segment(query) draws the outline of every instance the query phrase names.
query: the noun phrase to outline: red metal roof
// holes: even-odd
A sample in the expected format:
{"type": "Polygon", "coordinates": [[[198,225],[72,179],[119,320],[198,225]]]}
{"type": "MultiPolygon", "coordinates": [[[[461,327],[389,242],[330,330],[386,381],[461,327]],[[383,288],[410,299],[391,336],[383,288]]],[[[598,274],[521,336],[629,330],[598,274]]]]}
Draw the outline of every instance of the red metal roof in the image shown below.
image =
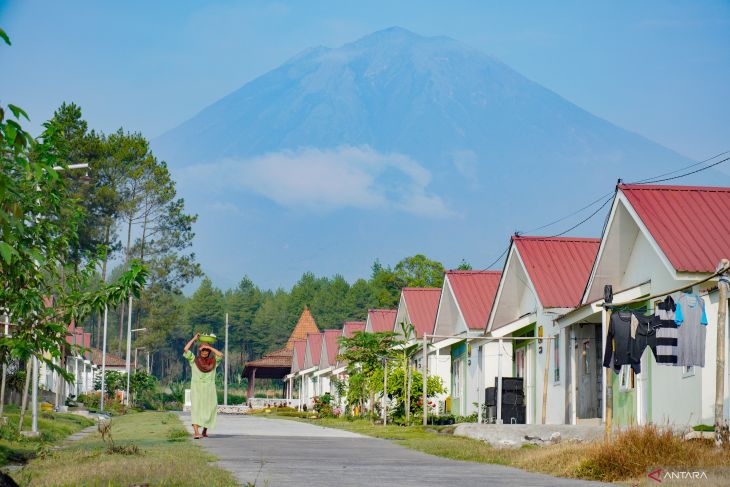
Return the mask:
{"type": "Polygon", "coordinates": [[[402,291],[402,298],[405,302],[409,318],[414,327],[417,338],[421,338],[425,334],[432,334],[434,329],[436,316],[438,308],[441,292],[441,288],[404,288],[402,291]]]}
{"type": "Polygon", "coordinates": [[[464,271],[452,270],[445,273],[468,328],[473,330],[485,328],[494,300],[501,276],[501,271],[464,271]]]}
{"type": "Polygon", "coordinates": [[[293,344],[294,352],[292,352],[296,355],[297,361],[297,366],[299,370],[304,369],[304,363],[306,344],[306,340],[296,340],[293,344]]]}
{"type": "Polygon", "coordinates": [[[713,273],[720,260],[730,256],[730,188],[721,187],[672,186],[650,185],[618,185],[676,271],[687,272],[713,273]]]}
{"type": "Polygon", "coordinates": [[[588,238],[554,237],[536,237],[514,236],[513,240],[538,295],[539,300],[544,307],[574,307],[579,305],[584,289],[589,278],[600,243],[600,239],[588,238]]]}
{"type": "Polygon", "coordinates": [[[355,332],[360,331],[364,331],[366,323],[362,321],[348,321],[344,323],[342,331],[342,336],[350,338],[354,335],[355,332]]]}
{"type": "Polygon", "coordinates": [[[326,355],[320,356],[320,364],[325,367],[325,368],[336,364],[336,359],[339,350],[338,339],[342,334],[342,330],[336,329],[329,329],[324,331],[324,336],[323,345],[326,350],[326,355]]]}
{"type": "Polygon", "coordinates": [[[397,311],[396,310],[374,309],[368,310],[368,319],[371,325],[373,332],[380,332],[393,331],[395,322],[395,319],[397,311]]]}
{"type": "Polygon", "coordinates": [[[323,333],[309,333],[307,336],[308,345],[312,359],[312,365],[318,365],[320,361],[320,357],[322,344],[323,333]]]}

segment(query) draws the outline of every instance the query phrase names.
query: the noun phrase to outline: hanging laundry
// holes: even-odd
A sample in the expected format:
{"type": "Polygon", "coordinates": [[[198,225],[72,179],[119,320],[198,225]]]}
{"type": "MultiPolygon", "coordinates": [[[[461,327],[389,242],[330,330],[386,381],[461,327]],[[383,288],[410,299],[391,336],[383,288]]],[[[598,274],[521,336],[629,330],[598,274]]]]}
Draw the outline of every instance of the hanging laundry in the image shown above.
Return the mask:
{"type": "Polygon", "coordinates": [[[655,312],[653,325],[656,331],[656,360],[659,365],[677,365],[677,359],[678,327],[675,321],[676,309],[675,301],[671,296],[667,296],[664,301],[658,303],[655,307],[655,312]]]}
{"type": "Polygon", "coordinates": [[[635,315],[630,311],[625,311],[617,310],[612,313],[608,328],[607,337],[605,348],[603,366],[606,368],[612,368],[618,374],[622,365],[631,365],[637,375],[640,371],[640,364],[632,359],[632,353],[634,346],[632,336],[632,319],[635,315]]]}
{"type": "Polygon", "coordinates": [[[676,303],[675,320],[678,326],[677,333],[677,366],[697,366],[704,367],[705,357],[706,328],[708,323],[703,300],[696,294],[679,293],[673,297],[676,303]]]}
{"type": "MultiPolygon", "coordinates": [[[[643,354],[646,348],[650,348],[656,360],[657,357],[656,332],[654,325],[654,317],[635,314],[631,319],[636,322],[636,332],[632,344],[631,359],[638,364],[640,370],[640,362],[643,354]]],[[[638,373],[637,368],[634,372],[638,373]]]]}

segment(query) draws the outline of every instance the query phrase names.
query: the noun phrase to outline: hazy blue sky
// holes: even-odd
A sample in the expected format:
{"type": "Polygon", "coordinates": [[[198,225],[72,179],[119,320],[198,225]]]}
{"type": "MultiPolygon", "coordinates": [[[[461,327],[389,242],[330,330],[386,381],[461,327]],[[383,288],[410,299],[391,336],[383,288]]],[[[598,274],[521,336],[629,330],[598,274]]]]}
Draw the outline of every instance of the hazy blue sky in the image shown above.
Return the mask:
{"type": "Polygon", "coordinates": [[[13,38],[14,48],[1,50],[0,97],[27,108],[36,127],[64,100],[79,102],[92,126],[105,130],[123,126],[154,137],[184,121],[205,106],[311,45],[337,46],[384,27],[399,25],[424,35],[447,35],[483,50],[591,112],[663,144],[687,156],[698,158],[730,148],[730,1],[557,2],[379,1],[359,2],[323,1],[292,2],[177,1],[0,1],[0,23],[13,38]]]}
{"type": "MultiPolygon", "coordinates": [[[[142,132],[151,140],[188,119],[202,109],[310,46],[336,47],[386,27],[401,26],[421,35],[447,35],[497,58],[524,75],[596,115],[696,160],[730,149],[730,1],[592,1],[496,2],[452,0],[448,2],[374,0],[366,2],[318,1],[295,2],[173,1],[80,1],[0,0],[0,24],[12,38],[13,48],[0,48],[0,102],[18,104],[30,113],[34,131],[64,101],[79,103],[91,127],[108,132],[120,127],[142,132]]],[[[244,272],[266,287],[291,284],[305,269],[326,274],[341,272],[349,279],[365,276],[376,256],[391,264],[398,258],[421,250],[451,266],[464,257],[478,267],[494,259],[508,238],[507,230],[469,242],[471,251],[460,249],[450,242],[388,243],[353,234],[345,241],[318,242],[286,258],[283,250],[300,248],[285,211],[277,207],[245,238],[232,234],[229,228],[246,229],[246,220],[256,216],[256,205],[274,206],[270,200],[255,199],[234,222],[216,223],[223,210],[202,207],[187,195],[189,210],[200,214],[195,247],[206,272],[221,286],[233,285],[244,272]],[[249,244],[232,260],[230,246],[242,240],[249,244]],[[270,271],[280,259],[284,268],[278,273],[270,271]],[[322,249],[318,244],[360,252],[322,249]]],[[[325,217],[311,216],[310,228],[342,237],[342,213],[332,213],[325,217]]],[[[572,191],[559,198],[566,212],[587,202],[572,191]]],[[[518,213],[511,229],[522,228],[538,217],[518,213]]],[[[434,223],[404,215],[403,220],[425,228],[434,223]]],[[[605,180],[605,191],[614,184],[605,180]]]]}

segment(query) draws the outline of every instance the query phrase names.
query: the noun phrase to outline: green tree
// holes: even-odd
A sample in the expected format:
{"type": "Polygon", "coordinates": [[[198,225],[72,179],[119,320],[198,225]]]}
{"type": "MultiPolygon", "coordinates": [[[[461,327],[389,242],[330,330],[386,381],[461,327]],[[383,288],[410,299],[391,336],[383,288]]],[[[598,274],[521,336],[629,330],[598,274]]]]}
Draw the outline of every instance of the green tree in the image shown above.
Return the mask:
{"type": "Polygon", "coordinates": [[[382,390],[383,359],[393,357],[395,347],[404,343],[396,337],[395,332],[379,332],[375,333],[363,332],[357,332],[351,337],[340,337],[338,341],[343,350],[338,358],[347,362],[347,370],[349,379],[348,400],[352,406],[354,400],[359,401],[361,410],[365,398],[369,399],[369,404],[375,404],[375,395],[378,389],[382,390]]]}
{"type": "Polygon", "coordinates": [[[208,333],[215,333],[217,336],[222,337],[222,329],[224,324],[223,295],[221,291],[213,286],[211,280],[205,277],[198,288],[187,302],[187,321],[191,327],[190,331],[191,337],[194,332],[208,333]]]}
{"type": "Polygon", "coordinates": [[[445,269],[440,262],[432,260],[421,254],[405,258],[396,264],[394,271],[399,280],[407,287],[434,287],[438,288],[442,287],[445,269]]]}
{"type": "Polygon", "coordinates": [[[457,266],[457,270],[472,270],[473,268],[471,264],[466,261],[467,260],[462,259],[458,267],[457,266]]]}

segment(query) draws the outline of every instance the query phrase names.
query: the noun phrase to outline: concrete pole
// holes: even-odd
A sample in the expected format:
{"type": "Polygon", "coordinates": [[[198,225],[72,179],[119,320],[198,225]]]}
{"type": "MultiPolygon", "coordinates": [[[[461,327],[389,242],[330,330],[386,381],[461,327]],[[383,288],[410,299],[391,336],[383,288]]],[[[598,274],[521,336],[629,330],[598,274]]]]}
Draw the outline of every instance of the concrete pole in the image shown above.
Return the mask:
{"type": "Polygon", "coordinates": [[[225,333],[224,356],[224,405],[227,406],[228,404],[228,340],[229,322],[228,320],[229,316],[227,312],[225,315],[225,333]]]}
{"type": "Polygon", "coordinates": [[[128,408],[130,404],[129,399],[130,390],[131,370],[131,341],[132,331],[131,333],[132,325],[132,297],[130,294],[128,305],[128,321],[127,338],[126,361],[126,371],[127,375],[126,380],[125,404],[128,408]]]}
{"type": "Polygon", "coordinates": [[[547,397],[549,377],[550,355],[552,345],[551,341],[552,337],[545,337],[546,351],[544,373],[544,378],[542,400],[541,424],[546,424],[547,397]]]}
{"type": "MultiPolygon", "coordinates": [[[[723,408],[725,396],[724,386],[725,378],[725,346],[726,334],[728,290],[729,282],[727,277],[724,273],[719,279],[718,286],[719,293],[717,326],[716,337],[717,342],[716,363],[716,390],[714,410],[715,441],[717,446],[722,446],[722,430],[727,426],[723,416],[723,408]]],[[[718,270],[727,269],[729,264],[728,259],[722,259],[718,266],[718,270]]]]}
{"type": "Polygon", "coordinates": [[[423,347],[422,354],[422,397],[423,419],[423,425],[426,426],[428,419],[428,409],[427,390],[428,370],[428,366],[427,335],[424,333],[422,347],[423,347]]]}
{"type": "Polygon", "coordinates": [[[32,390],[32,426],[31,430],[34,434],[38,434],[38,361],[37,357],[32,357],[32,371],[33,375],[32,382],[33,385],[32,390]]]}
{"type": "MultiPolygon", "coordinates": [[[[612,374],[611,368],[605,368],[605,386],[606,394],[605,409],[606,413],[605,418],[605,435],[608,439],[611,437],[612,427],[613,405],[613,397],[612,374]]],[[[604,314],[605,318],[604,328],[607,332],[609,326],[612,312],[611,309],[607,309],[604,314]]],[[[605,343],[609,340],[606,334],[605,343]]],[[[610,346],[608,343],[606,346],[610,346]]]]}
{"type": "Polygon", "coordinates": [[[382,399],[382,405],[383,425],[386,426],[387,424],[386,397],[387,393],[387,382],[388,376],[387,365],[387,361],[384,357],[383,361],[384,371],[384,389],[382,399]]]}
{"type": "Polygon", "coordinates": [[[303,379],[304,378],[300,377],[299,386],[299,399],[298,410],[301,411],[302,411],[302,387],[303,379]]]}
{"type": "Polygon", "coordinates": [[[150,374],[150,354],[148,349],[146,352],[146,370],[147,374],[150,374]]]}
{"type": "Polygon", "coordinates": [[[503,340],[500,338],[498,341],[499,350],[498,351],[498,361],[497,382],[496,413],[496,417],[495,424],[503,424],[502,417],[502,358],[503,340]]]}
{"type": "Polygon", "coordinates": [[[108,312],[108,308],[105,304],[103,330],[102,356],[101,373],[100,410],[103,414],[104,410],[105,384],[106,357],[107,339],[108,312]]]}

